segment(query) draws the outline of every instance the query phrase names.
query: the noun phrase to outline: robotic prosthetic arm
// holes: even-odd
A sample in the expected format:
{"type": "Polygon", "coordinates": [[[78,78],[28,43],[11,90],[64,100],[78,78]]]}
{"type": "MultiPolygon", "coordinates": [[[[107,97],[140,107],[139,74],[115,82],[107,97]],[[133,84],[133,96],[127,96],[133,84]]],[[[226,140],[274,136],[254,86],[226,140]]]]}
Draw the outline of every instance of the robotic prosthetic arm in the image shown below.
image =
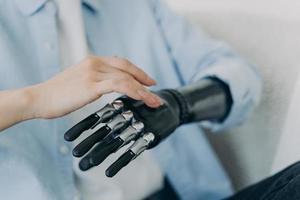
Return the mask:
{"type": "Polygon", "coordinates": [[[79,164],[80,169],[84,171],[100,164],[111,154],[133,141],[133,144],[126,150],[124,154],[113,163],[106,171],[107,177],[112,177],[144,151],[154,147],[171,134],[178,127],[183,124],[207,120],[214,121],[221,121],[225,119],[231,107],[232,101],[228,86],[224,83],[214,78],[208,78],[177,89],[168,89],[155,92],[163,99],[163,106],[154,109],[148,107],[141,101],[134,100],[126,96],[122,96],[90,116],[83,120],[66,132],[64,138],[68,141],[73,141],[81,135],[86,130],[95,128],[99,123],[104,123],[104,126],[85,139],[72,150],[75,157],[83,157],[79,164]]]}

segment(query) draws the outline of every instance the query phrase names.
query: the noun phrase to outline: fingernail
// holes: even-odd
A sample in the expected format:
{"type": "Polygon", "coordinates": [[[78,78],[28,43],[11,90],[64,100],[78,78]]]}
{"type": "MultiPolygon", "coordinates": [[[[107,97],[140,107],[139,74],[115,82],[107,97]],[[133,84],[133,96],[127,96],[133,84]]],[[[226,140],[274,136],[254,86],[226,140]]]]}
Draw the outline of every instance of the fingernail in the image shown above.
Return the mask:
{"type": "Polygon", "coordinates": [[[152,105],[155,105],[160,103],[160,101],[158,101],[156,96],[150,92],[149,91],[139,90],[138,93],[142,98],[148,100],[146,101],[152,105]]]}
{"type": "Polygon", "coordinates": [[[148,80],[152,83],[154,84],[152,85],[156,85],[157,83],[154,79],[149,76],[148,75],[148,80]]]}
{"type": "Polygon", "coordinates": [[[150,104],[157,104],[157,100],[153,94],[149,93],[148,100],[150,104]]]}
{"type": "Polygon", "coordinates": [[[161,98],[156,95],[151,93],[151,104],[156,107],[160,106],[161,104],[162,106],[162,102],[161,98]]]}
{"type": "Polygon", "coordinates": [[[159,105],[163,105],[164,103],[162,99],[158,96],[156,94],[156,98],[159,103],[159,105]]]}

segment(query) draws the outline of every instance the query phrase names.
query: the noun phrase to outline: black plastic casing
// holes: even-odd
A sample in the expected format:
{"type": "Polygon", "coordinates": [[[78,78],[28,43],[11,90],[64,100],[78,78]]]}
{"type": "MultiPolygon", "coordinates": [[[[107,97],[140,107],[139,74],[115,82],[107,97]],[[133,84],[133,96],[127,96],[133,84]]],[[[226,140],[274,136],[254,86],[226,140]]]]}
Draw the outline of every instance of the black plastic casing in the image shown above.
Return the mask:
{"type": "Polygon", "coordinates": [[[155,93],[160,96],[165,104],[158,108],[149,108],[141,101],[134,100],[125,96],[120,98],[124,103],[125,109],[133,111],[134,117],[135,119],[144,123],[145,127],[145,132],[152,132],[155,136],[155,141],[151,143],[150,148],[155,146],[165,138],[174,132],[176,128],[183,124],[207,120],[216,121],[221,121],[225,119],[229,112],[232,104],[232,100],[229,88],[225,83],[213,78],[207,78],[189,85],[175,89],[161,90],[155,93]]]}
{"type": "Polygon", "coordinates": [[[176,90],[178,95],[180,99],[179,104],[184,104],[182,108],[188,110],[182,110],[182,117],[183,123],[197,122],[206,120],[215,121],[222,121],[226,118],[230,111],[232,104],[232,100],[230,90],[227,84],[215,78],[202,79],[202,80],[180,88],[176,90]]]}
{"type": "Polygon", "coordinates": [[[129,109],[129,110],[133,111],[134,117],[135,119],[144,123],[145,127],[143,132],[152,132],[155,136],[155,141],[151,143],[150,148],[154,147],[161,141],[175,131],[175,130],[180,124],[180,108],[178,103],[174,97],[168,90],[163,90],[156,93],[164,100],[164,104],[158,108],[151,108],[147,106],[141,101],[134,100],[130,98],[125,97],[121,97],[121,99],[124,103],[125,109],[129,109]]]}

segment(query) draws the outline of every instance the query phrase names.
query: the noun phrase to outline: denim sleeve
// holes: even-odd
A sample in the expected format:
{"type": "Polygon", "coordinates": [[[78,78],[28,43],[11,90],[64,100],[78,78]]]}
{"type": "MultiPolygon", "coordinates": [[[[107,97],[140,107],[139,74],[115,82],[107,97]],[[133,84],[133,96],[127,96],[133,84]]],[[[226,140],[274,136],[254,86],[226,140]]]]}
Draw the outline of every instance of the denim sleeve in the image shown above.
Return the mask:
{"type": "Polygon", "coordinates": [[[167,47],[174,66],[183,85],[193,81],[208,77],[212,77],[217,78],[225,83],[229,86],[233,102],[229,115],[223,122],[203,122],[202,125],[214,131],[218,131],[231,126],[239,124],[243,122],[255,105],[259,102],[261,91],[261,80],[259,75],[254,66],[249,64],[236,53],[226,44],[210,37],[200,29],[190,24],[182,17],[175,14],[160,0],[153,0],[152,3],[153,12],[161,32],[162,36],[167,47]]]}

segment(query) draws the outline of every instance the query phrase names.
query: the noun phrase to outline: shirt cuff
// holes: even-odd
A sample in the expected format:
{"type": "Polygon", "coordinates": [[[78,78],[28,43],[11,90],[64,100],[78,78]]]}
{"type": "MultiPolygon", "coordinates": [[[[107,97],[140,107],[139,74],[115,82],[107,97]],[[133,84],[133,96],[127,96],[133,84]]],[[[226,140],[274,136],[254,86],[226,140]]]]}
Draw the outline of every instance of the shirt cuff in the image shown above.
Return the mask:
{"type": "Polygon", "coordinates": [[[260,77],[256,72],[254,68],[242,62],[238,62],[232,59],[224,59],[221,61],[219,61],[211,66],[205,68],[195,75],[192,81],[198,81],[202,79],[211,77],[216,78],[222,81],[229,86],[231,95],[233,102],[229,113],[226,119],[221,122],[215,121],[205,121],[201,122],[201,126],[209,129],[214,132],[216,132],[229,127],[240,124],[247,118],[250,112],[259,101],[261,92],[260,77]]]}

